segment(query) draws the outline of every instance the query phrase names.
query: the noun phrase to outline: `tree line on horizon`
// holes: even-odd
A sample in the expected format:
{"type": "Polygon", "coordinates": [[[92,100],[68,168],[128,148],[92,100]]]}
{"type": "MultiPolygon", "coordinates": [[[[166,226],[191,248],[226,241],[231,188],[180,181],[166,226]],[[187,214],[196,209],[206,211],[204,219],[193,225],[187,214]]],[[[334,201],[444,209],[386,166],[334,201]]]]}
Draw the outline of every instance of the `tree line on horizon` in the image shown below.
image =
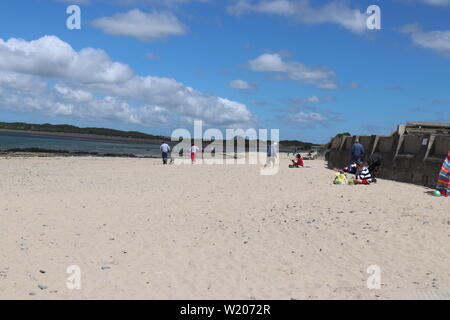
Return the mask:
{"type": "MultiPolygon", "coordinates": [[[[125,138],[138,139],[165,141],[170,138],[164,136],[148,134],[136,131],[123,131],[114,129],[90,127],[82,128],[76,126],[65,124],[55,125],[46,123],[44,124],[32,124],[21,122],[5,123],[7,122],[0,122],[0,129],[9,130],[25,131],[56,133],[79,134],[125,138]]],[[[296,148],[306,150],[310,150],[313,146],[317,146],[317,144],[295,140],[282,140],[279,145],[285,148],[296,148]]],[[[246,139],[248,145],[248,139],[246,139]]]]}

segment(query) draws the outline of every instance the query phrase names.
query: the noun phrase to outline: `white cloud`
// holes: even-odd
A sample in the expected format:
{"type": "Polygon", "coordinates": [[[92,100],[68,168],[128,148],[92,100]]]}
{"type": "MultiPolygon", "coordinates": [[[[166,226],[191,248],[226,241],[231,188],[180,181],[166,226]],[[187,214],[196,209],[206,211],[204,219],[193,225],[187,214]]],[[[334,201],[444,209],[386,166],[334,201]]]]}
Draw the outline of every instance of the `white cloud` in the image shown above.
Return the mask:
{"type": "MultiPolygon", "coordinates": [[[[193,2],[197,2],[204,3],[210,2],[210,0],[108,0],[108,2],[112,2],[114,4],[129,6],[150,6],[155,7],[153,6],[170,7],[175,7],[179,5],[186,4],[193,2]]],[[[53,0],[55,1],[70,4],[87,5],[96,2],[101,3],[106,1],[104,0],[53,0]]]]}
{"type": "Polygon", "coordinates": [[[57,2],[68,3],[66,4],[77,5],[87,5],[91,4],[91,1],[89,0],[56,0],[57,2]]]}
{"type": "Polygon", "coordinates": [[[290,116],[292,121],[300,122],[302,123],[321,122],[327,120],[328,120],[328,118],[321,114],[316,112],[305,112],[301,111],[301,112],[294,114],[290,116]]]}
{"type": "Polygon", "coordinates": [[[420,25],[414,24],[401,27],[399,31],[405,34],[409,34],[414,44],[415,44],[424,48],[433,50],[434,51],[445,56],[450,57],[450,30],[438,31],[434,31],[426,32],[421,29],[420,25]]]}
{"type": "Polygon", "coordinates": [[[209,0],[115,0],[116,3],[123,5],[136,6],[134,5],[147,6],[145,5],[152,6],[161,6],[172,7],[193,2],[199,2],[206,3],[211,1],[209,0]]]}
{"type": "Polygon", "coordinates": [[[307,98],[306,97],[305,101],[310,103],[314,103],[317,104],[321,102],[320,98],[316,96],[312,96],[307,98]]]}
{"type": "Polygon", "coordinates": [[[32,110],[52,114],[62,114],[95,119],[110,118],[119,121],[146,124],[150,123],[149,117],[162,120],[170,118],[172,124],[178,121],[198,119],[204,120],[206,125],[224,126],[250,123],[254,120],[252,114],[244,104],[226,99],[201,93],[173,79],[136,75],[129,66],[114,61],[102,50],[86,48],[77,52],[69,44],[54,36],[46,36],[34,41],[27,41],[19,39],[0,40],[0,89],[4,89],[1,98],[1,107],[17,110],[32,110]],[[144,106],[137,108],[133,107],[126,101],[136,101],[144,106]],[[47,82],[47,77],[56,80],[57,84],[50,88],[47,82]]]}
{"type": "Polygon", "coordinates": [[[68,116],[81,119],[96,120],[109,120],[127,123],[145,125],[162,125],[168,123],[170,116],[170,112],[162,107],[154,106],[146,106],[138,108],[133,108],[125,101],[116,97],[108,96],[101,98],[95,98],[91,92],[84,90],[71,88],[60,84],[50,87],[42,80],[37,77],[15,73],[0,71],[0,87],[2,94],[0,97],[0,108],[16,112],[38,112],[44,114],[56,116],[68,116]]]}
{"type": "MultiPolygon", "coordinates": [[[[315,85],[318,89],[334,89],[343,88],[343,86],[338,85],[335,80],[336,73],[327,67],[321,66],[312,66],[314,67],[307,66],[302,63],[294,61],[284,61],[280,54],[276,53],[272,54],[267,53],[261,55],[255,59],[251,60],[247,63],[247,68],[256,72],[266,72],[275,73],[273,79],[278,80],[290,80],[302,83],[315,85]]],[[[357,85],[353,84],[346,87],[354,87],[357,85]]]]}
{"type": "Polygon", "coordinates": [[[435,6],[446,6],[450,4],[450,0],[417,0],[419,1],[423,3],[424,3],[435,6]]]}
{"type": "Polygon", "coordinates": [[[69,79],[82,83],[109,83],[120,82],[128,80],[133,76],[132,70],[126,65],[121,63],[113,62],[103,50],[88,48],[83,49],[78,52],[74,51],[70,45],[54,36],[45,36],[37,40],[29,41],[13,38],[6,41],[0,38],[0,69],[11,70],[21,73],[54,78],[69,79]]]}
{"type": "Polygon", "coordinates": [[[228,7],[228,12],[236,16],[251,12],[276,15],[287,17],[292,19],[297,22],[307,24],[314,24],[333,23],[345,28],[355,33],[360,34],[364,33],[367,29],[366,21],[368,16],[365,11],[361,12],[360,10],[351,8],[348,1],[344,0],[333,0],[326,4],[320,7],[313,7],[308,0],[238,0],[235,4],[228,7]]]}
{"type": "Polygon", "coordinates": [[[313,128],[317,126],[330,126],[334,122],[338,122],[343,121],[342,117],[334,112],[314,109],[315,110],[298,110],[294,112],[289,110],[282,112],[275,116],[279,119],[284,123],[294,128],[298,128],[302,129],[309,128],[313,128]]]}
{"type": "Polygon", "coordinates": [[[314,104],[322,104],[334,100],[334,98],[329,96],[321,97],[314,95],[306,98],[294,98],[288,99],[289,102],[295,104],[311,103],[314,104]]]}
{"type": "Polygon", "coordinates": [[[334,111],[329,109],[324,109],[321,105],[334,101],[335,101],[335,98],[331,96],[319,96],[313,95],[308,97],[294,98],[282,99],[288,104],[284,107],[278,108],[273,110],[275,113],[275,117],[279,119],[284,124],[294,128],[301,129],[313,128],[319,126],[323,127],[330,126],[334,123],[343,121],[342,116],[334,111]]]}
{"type": "Polygon", "coordinates": [[[286,72],[289,68],[278,53],[271,54],[267,53],[261,55],[255,59],[248,62],[248,66],[250,70],[260,72],[286,72]]]}
{"type": "Polygon", "coordinates": [[[152,60],[156,60],[161,59],[159,58],[161,57],[156,54],[152,53],[148,53],[145,55],[148,59],[152,60]]]}
{"type": "Polygon", "coordinates": [[[92,22],[94,26],[99,28],[107,34],[123,36],[129,36],[145,42],[152,41],[170,36],[179,36],[185,34],[187,31],[187,27],[179,21],[177,17],[171,13],[167,12],[159,12],[154,10],[149,14],[138,9],[134,9],[124,13],[119,13],[109,17],[105,17],[97,19],[92,22]]]}
{"type": "Polygon", "coordinates": [[[234,80],[230,82],[229,86],[232,88],[242,90],[252,90],[256,88],[258,84],[253,82],[252,83],[244,81],[245,80],[234,80]]]}

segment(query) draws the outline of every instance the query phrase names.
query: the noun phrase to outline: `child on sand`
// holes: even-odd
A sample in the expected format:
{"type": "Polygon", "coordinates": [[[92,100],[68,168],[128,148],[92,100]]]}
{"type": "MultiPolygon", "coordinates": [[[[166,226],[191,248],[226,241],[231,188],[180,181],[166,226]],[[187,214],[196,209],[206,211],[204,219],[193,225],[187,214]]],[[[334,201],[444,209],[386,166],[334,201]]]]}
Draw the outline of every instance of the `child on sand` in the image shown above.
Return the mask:
{"type": "Polygon", "coordinates": [[[294,167],[296,168],[300,167],[304,167],[304,164],[303,159],[301,155],[302,154],[297,154],[296,159],[297,160],[291,160],[292,162],[294,167]]]}
{"type": "Polygon", "coordinates": [[[354,183],[357,184],[361,184],[368,185],[376,182],[376,179],[372,177],[372,176],[369,170],[367,163],[363,162],[360,162],[357,167],[355,176],[355,180],[354,183]]]}

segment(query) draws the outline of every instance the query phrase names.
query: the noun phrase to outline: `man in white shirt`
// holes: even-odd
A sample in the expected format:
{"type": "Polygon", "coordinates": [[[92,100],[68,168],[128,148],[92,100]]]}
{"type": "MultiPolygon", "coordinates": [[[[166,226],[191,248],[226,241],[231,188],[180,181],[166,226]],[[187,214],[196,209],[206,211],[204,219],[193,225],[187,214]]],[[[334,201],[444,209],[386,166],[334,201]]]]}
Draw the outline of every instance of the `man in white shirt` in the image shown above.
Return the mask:
{"type": "Polygon", "coordinates": [[[278,145],[277,142],[272,142],[274,143],[269,143],[267,146],[267,162],[265,166],[263,167],[265,168],[270,167],[268,166],[274,167],[275,165],[278,153],[277,146],[278,145]]]}
{"type": "Polygon", "coordinates": [[[192,164],[195,164],[196,160],[196,154],[200,149],[196,146],[194,145],[196,144],[192,144],[191,149],[190,147],[191,154],[191,158],[192,164]]]}
{"type": "Polygon", "coordinates": [[[163,164],[166,165],[167,165],[169,152],[171,151],[170,147],[167,143],[163,142],[160,148],[162,153],[163,164]]]}

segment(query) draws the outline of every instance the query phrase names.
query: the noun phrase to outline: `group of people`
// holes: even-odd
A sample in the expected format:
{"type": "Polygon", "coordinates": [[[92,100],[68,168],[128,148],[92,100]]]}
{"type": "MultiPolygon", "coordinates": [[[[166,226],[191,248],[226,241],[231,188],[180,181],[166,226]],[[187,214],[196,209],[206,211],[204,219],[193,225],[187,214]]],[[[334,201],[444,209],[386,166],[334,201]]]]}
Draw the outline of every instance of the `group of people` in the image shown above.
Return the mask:
{"type": "Polygon", "coordinates": [[[340,169],[335,169],[337,172],[335,181],[342,182],[345,180],[346,184],[350,180],[350,184],[354,184],[369,185],[377,182],[375,175],[378,167],[381,163],[381,159],[372,156],[367,163],[361,160],[365,152],[364,146],[357,139],[353,145],[351,149],[351,159],[349,163],[346,168],[340,169]],[[346,178],[346,174],[353,174],[356,178],[349,180],[346,178]]]}
{"type": "Polygon", "coordinates": [[[355,175],[355,179],[353,180],[354,184],[358,184],[367,185],[374,183],[378,182],[377,181],[374,175],[374,171],[370,169],[370,165],[366,162],[360,161],[357,162],[353,162],[349,165],[351,166],[346,167],[342,170],[339,170],[339,172],[344,174],[346,173],[355,175]]]}
{"type": "MultiPolygon", "coordinates": [[[[357,139],[351,149],[352,156],[348,166],[342,169],[334,169],[338,172],[337,175],[336,180],[346,180],[347,182],[346,174],[351,174],[355,175],[355,179],[350,181],[355,184],[359,184],[368,185],[377,182],[375,175],[378,171],[378,168],[381,164],[381,158],[372,155],[367,162],[362,161],[362,157],[365,152],[364,146],[357,139]]],[[[447,197],[450,196],[450,149],[440,171],[437,184],[437,189],[442,195],[447,197]]],[[[267,162],[266,167],[270,165],[274,165],[278,152],[277,149],[277,142],[268,144],[267,152],[267,162]]],[[[170,156],[171,150],[170,146],[165,142],[162,142],[160,148],[162,155],[163,164],[167,166],[170,157],[172,164],[174,159],[170,156]]],[[[193,142],[190,148],[192,165],[195,164],[197,159],[197,153],[201,150],[193,142]]],[[[295,160],[292,160],[292,167],[297,168],[304,167],[304,160],[301,154],[297,154],[295,160]]]]}
{"type": "MultiPolygon", "coordinates": [[[[351,149],[352,155],[351,160],[347,167],[346,167],[341,170],[335,170],[342,174],[355,174],[354,184],[365,184],[367,185],[376,182],[375,176],[378,172],[378,168],[381,164],[381,158],[373,155],[366,162],[360,161],[365,152],[364,146],[357,139],[351,149]]],[[[450,195],[450,149],[448,153],[439,173],[436,189],[442,196],[449,197],[450,195]]]]}
{"type": "MultiPolygon", "coordinates": [[[[278,155],[278,145],[277,141],[272,143],[268,143],[267,148],[267,162],[265,167],[274,166],[278,155]]],[[[169,156],[172,151],[170,147],[166,142],[162,142],[160,148],[162,155],[163,164],[167,166],[170,157],[171,161],[170,163],[174,162],[173,158],[169,156]]],[[[190,148],[191,160],[192,164],[195,164],[197,159],[197,153],[201,150],[193,142],[190,148]]],[[[216,151],[214,147],[213,149],[212,147],[211,154],[215,155],[216,151]]]]}
{"type": "MultiPolygon", "coordinates": [[[[162,153],[162,156],[163,164],[166,165],[168,164],[169,156],[171,152],[171,148],[170,147],[166,142],[162,142],[160,149],[162,153]]],[[[201,150],[199,149],[201,148],[197,147],[193,142],[190,148],[191,158],[192,165],[193,164],[195,164],[197,159],[197,152],[201,150]]],[[[171,156],[171,163],[173,163],[173,159],[171,156]]]]}

